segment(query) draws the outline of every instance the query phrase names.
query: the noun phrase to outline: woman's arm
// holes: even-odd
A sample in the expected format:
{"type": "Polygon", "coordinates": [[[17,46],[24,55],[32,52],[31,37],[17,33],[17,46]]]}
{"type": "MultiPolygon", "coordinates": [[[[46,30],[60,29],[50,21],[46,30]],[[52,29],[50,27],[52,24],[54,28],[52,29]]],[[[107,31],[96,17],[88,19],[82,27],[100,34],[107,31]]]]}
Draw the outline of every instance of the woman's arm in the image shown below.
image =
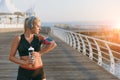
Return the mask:
{"type": "Polygon", "coordinates": [[[39,51],[41,55],[42,55],[49,52],[50,51],[54,49],[57,45],[55,42],[56,41],[53,41],[49,43],[50,44],[45,45],[44,49],[43,47],[41,51],[39,51]]]}
{"type": "Polygon", "coordinates": [[[15,63],[24,65],[27,64],[25,61],[21,60],[16,57],[15,57],[17,50],[18,45],[20,40],[20,36],[16,36],[12,42],[9,54],[9,60],[15,63]]]}
{"type": "Polygon", "coordinates": [[[39,35],[38,34],[38,38],[42,40],[43,40],[43,44],[46,45],[41,49],[42,50],[38,52],[42,55],[54,49],[57,45],[54,40],[48,38],[48,40],[46,37],[39,35]]]}

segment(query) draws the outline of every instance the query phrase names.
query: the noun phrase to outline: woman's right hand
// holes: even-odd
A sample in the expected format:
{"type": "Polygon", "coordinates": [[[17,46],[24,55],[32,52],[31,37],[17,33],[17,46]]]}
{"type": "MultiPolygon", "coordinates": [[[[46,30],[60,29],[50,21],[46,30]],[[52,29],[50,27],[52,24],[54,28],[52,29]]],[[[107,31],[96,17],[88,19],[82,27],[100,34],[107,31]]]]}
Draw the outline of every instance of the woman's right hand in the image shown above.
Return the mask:
{"type": "Polygon", "coordinates": [[[31,58],[30,57],[27,61],[26,60],[27,64],[32,64],[32,66],[35,62],[35,60],[31,58]]]}
{"type": "Polygon", "coordinates": [[[26,60],[22,60],[22,63],[20,64],[25,65],[31,65],[29,64],[33,65],[35,61],[30,58],[26,60]]]}

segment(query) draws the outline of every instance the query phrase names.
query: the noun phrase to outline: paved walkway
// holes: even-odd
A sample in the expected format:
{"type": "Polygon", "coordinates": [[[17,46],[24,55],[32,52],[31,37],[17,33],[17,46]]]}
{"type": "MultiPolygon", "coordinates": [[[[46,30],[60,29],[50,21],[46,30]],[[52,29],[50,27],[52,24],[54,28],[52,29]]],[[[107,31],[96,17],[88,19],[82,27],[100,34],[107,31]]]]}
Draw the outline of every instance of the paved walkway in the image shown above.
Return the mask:
{"type": "MultiPolygon", "coordinates": [[[[99,66],[88,58],[89,57],[85,56],[74,50],[63,42],[53,36],[52,36],[55,40],[56,41],[58,46],[52,51],[49,53],[43,56],[44,68],[47,76],[47,80],[119,80],[114,76],[112,75],[101,67],[99,66]]],[[[0,34],[0,80],[16,80],[17,70],[18,65],[17,65],[13,63],[8,60],[8,55],[11,41],[16,34],[20,34],[22,32],[16,31],[18,32],[11,32],[0,34]]]]}

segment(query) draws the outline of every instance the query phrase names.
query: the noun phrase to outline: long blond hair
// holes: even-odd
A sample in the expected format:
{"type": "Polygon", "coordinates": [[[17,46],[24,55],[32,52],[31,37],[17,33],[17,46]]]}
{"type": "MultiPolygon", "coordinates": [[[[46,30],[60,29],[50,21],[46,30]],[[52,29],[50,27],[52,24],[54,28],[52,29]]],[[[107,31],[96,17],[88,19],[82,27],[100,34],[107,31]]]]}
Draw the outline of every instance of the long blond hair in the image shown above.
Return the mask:
{"type": "MultiPolygon", "coordinates": [[[[28,27],[29,29],[29,24],[28,26],[30,17],[27,17],[24,22],[24,34],[26,31],[28,27]]],[[[35,22],[39,21],[40,23],[40,21],[39,17],[35,17],[32,22],[33,25],[34,25],[35,22]]],[[[33,27],[34,27],[35,26],[33,26],[33,27]]]]}

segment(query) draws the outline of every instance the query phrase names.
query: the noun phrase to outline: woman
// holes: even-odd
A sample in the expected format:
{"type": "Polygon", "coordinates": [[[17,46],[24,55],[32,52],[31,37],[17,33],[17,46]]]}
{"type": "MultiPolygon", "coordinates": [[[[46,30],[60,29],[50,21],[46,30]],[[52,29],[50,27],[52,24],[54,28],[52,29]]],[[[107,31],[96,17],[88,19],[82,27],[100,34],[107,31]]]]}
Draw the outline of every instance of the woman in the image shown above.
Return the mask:
{"type": "Polygon", "coordinates": [[[39,18],[34,16],[32,16],[30,17],[25,19],[24,28],[25,29],[24,33],[15,37],[12,43],[9,55],[9,60],[15,63],[19,64],[19,66],[17,80],[46,80],[45,75],[43,69],[43,64],[41,58],[42,55],[50,51],[56,47],[56,43],[51,39],[41,35],[39,33],[41,29],[41,24],[39,18]],[[17,51],[18,50],[20,58],[18,58],[15,56],[17,51]],[[46,45],[41,49],[41,45],[44,44],[46,45]],[[33,49],[33,51],[29,52],[30,49],[33,49]]]}

